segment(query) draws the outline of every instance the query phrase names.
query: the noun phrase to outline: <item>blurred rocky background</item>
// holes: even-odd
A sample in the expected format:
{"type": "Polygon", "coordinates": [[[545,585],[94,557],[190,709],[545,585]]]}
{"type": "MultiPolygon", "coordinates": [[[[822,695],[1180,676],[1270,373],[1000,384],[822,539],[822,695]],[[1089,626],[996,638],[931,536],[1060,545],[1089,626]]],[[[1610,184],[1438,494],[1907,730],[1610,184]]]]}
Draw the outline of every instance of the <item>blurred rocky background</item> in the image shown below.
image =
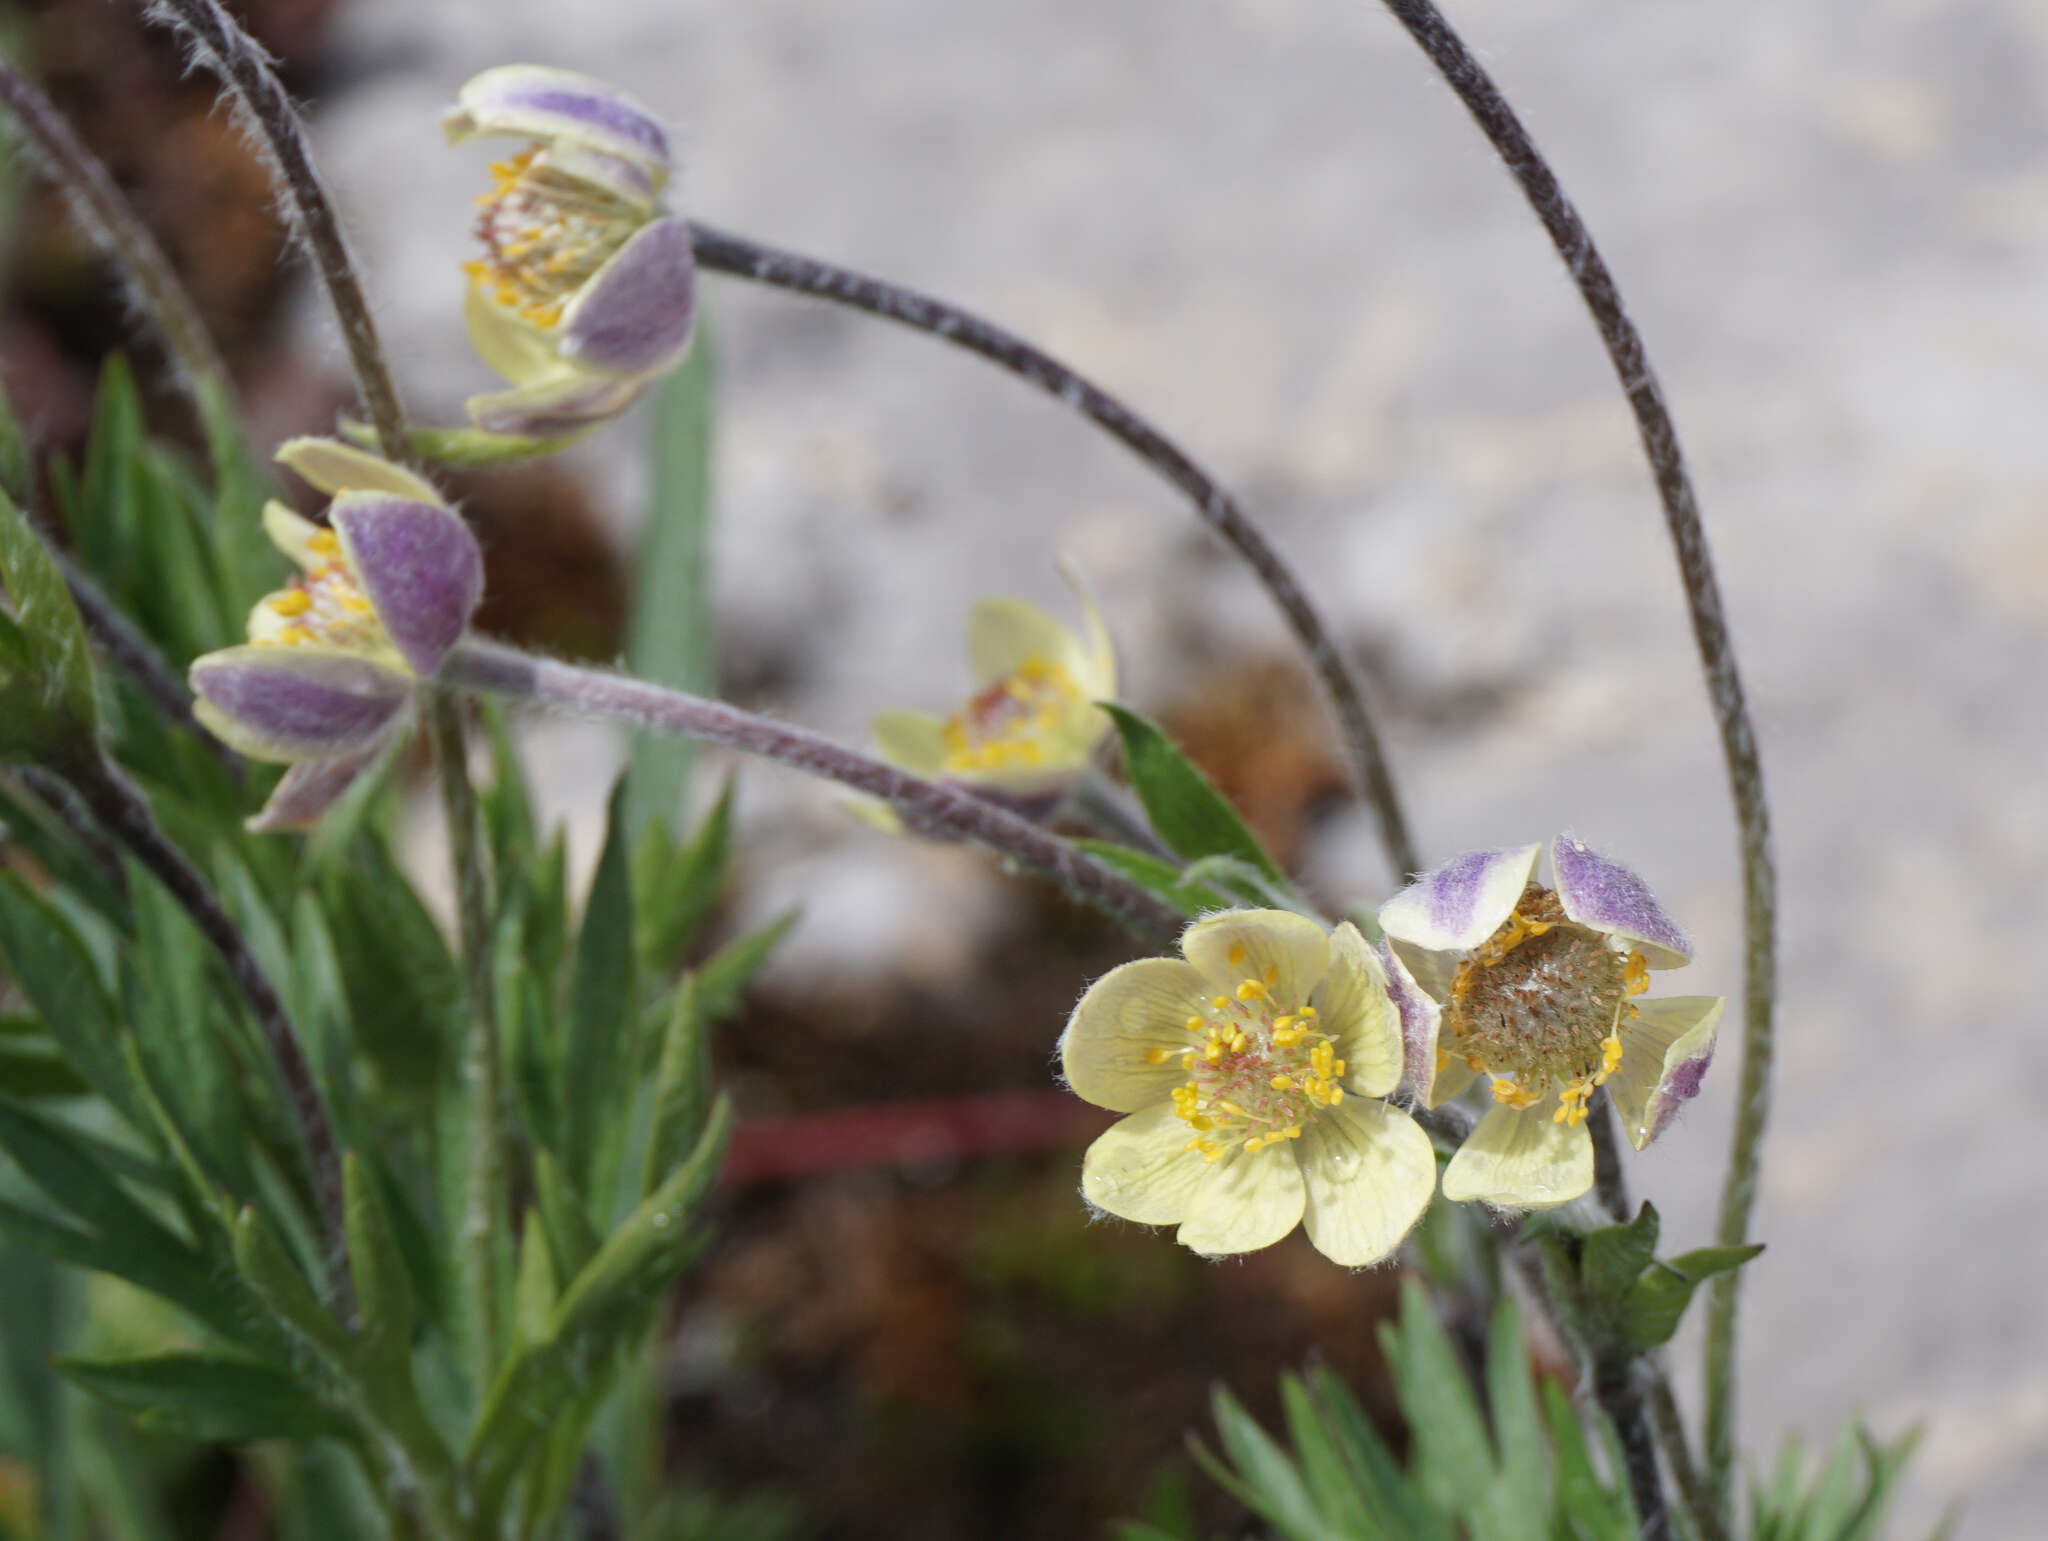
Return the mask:
{"type": "MultiPolygon", "coordinates": [[[[461,336],[458,271],[485,152],[441,150],[435,114],[472,70],[527,59],[613,77],[678,125],[686,206],[715,223],[958,298],[1048,346],[1154,416],[1253,503],[1364,662],[1426,856],[1571,830],[1638,865],[1701,943],[1691,989],[1738,991],[1740,898],[1721,765],[1661,524],[1624,407],[1577,300],[1515,191],[1411,43],[1365,0],[870,0],[577,0],[263,0],[240,7],[307,102],[415,414],[449,422],[487,378],[461,336]]],[[[1462,0],[1453,11],[1555,161],[1631,298],[1692,454],[1761,731],[1780,844],[1785,941],[1778,1088],[1744,1342],[1745,1441],[1759,1460],[1793,1429],[1821,1441],[1857,1412],[1888,1434],[1927,1424],[1901,1534],[1961,1497],[1970,1541],[2034,1538],[2048,1493],[2048,1241],[2029,1207],[2048,1164],[2048,1022],[2037,980],[2048,887],[2048,19],[2038,0],[1731,0],[1710,10],[1626,0],[1462,0]]],[[[779,1178],[736,1188],[719,1242],[679,1306],[671,1362],[672,1459],[704,1481],[790,1488],[834,1536],[1073,1537],[1181,1482],[1180,1440],[1219,1377],[1264,1407],[1275,1371],[1319,1351],[1372,1387],[1368,1326],[1390,1284],[1334,1273],[1301,1244],[1211,1267],[1134,1228],[1082,1224],[1075,1128],[1048,1124],[1051,1151],[779,1178]]],[[[1328,899],[1377,903],[1393,886],[1268,606],[1164,488],[1059,406],[935,344],[860,318],[707,278],[720,370],[716,552],[721,675],[734,697],[852,739],[875,709],[958,697],[960,620],[991,589],[1065,604],[1051,563],[1066,554],[1105,597],[1135,702],[1164,716],[1328,899]]],[[[723,1054],[746,1111],[763,1118],[965,1093],[1042,1091],[1063,1011],[1119,941],[968,853],[885,841],[845,819],[824,787],[750,767],[735,926],[801,902],[805,917],[723,1054]]],[[[13,6],[14,36],[176,256],[229,353],[260,436],[321,428],[348,396],[337,343],[275,232],[264,178],[171,45],[104,0],[13,6]]],[[[646,479],[645,426],[627,421],[555,462],[464,483],[491,550],[494,626],[584,656],[614,652],[646,479]]],[[[125,337],[118,294],[42,193],[19,191],[0,355],[12,396],[55,443],[82,430],[96,358],[125,337]]],[[[1677,1240],[1708,1237],[1736,1067],[1731,1034],[1708,1094],[1633,1171],[1677,1240]]],[[[552,803],[589,839],[618,750],[607,732],[543,722],[529,736],[552,803]]]]}

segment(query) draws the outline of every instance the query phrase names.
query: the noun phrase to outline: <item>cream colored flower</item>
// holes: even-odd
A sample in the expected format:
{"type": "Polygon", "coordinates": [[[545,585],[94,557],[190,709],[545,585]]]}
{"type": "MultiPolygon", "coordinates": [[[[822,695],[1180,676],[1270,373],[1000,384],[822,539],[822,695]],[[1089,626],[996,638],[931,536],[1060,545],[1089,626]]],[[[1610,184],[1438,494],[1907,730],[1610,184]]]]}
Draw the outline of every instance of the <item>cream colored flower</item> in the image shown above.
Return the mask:
{"type": "Polygon", "coordinates": [[[1400,1030],[1380,962],[1352,924],[1328,934],[1314,921],[1284,910],[1246,910],[1211,915],[1191,925],[1181,943],[1184,959],[1143,959],[1115,968],[1088,990],[1071,1017],[1059,1046],[1066,1081],[1084,1099],[1128,1115],[1095,1141],[1084,1159],[1082,1192],[1099,1209],[1144,1224],[1178,1224],[1178,1240],[1200,1254],[1221,1255],[1265,1248],[1302,1223],[1319,1251],[1348,1267],[1372,1264],[1390,1255],[1428,1206],[1437,1178],[1431,1141],[1408,1115],[1382,1102],[1403,1072],[1400,1030]]]}
{"type": "Polygon", "coordinates": [[[1098,607],[1078,579],[1063,570],[1084,616],[1080,635],[1043,610],[1021,599],[1002,597],[983,600],[970,613],[966,638],[975,691],[960,710],[945,718],[914,711],[889,711],[875,716],[870,729],[879,757],[926,779],[939,778],[1023,798],[1056,796],[1086,772],[1097,748],[1114,724],[1094,703],[1115,696],[1115,658],[1098,607]]]}
{"type": "Polygon", "coordinates": [[[1552,844],[1553,889],[1531,881],[1541,845],[1465,853],[1418,879],[1381,908],[1389,986],[1403,1021],[1409,1078],[1427,1107],[1435,1107],[1487,1074],[1494,1103],[1444,1172],[1445,1197],[1518,1209],[1560,1204],[1586,1193],[1594,1179],[1591,1138],[1583,1127],[1592,1093],[1604,1087],[1636,1149],[1649,1144],[1698,1088],[1711,1059],[1723,1000],[1704,996],[1635,1000],[1648,986],[1648,970],[1677,968],[1690,961],[1691,943],[1634,872],[1567,836],[1552,844]]]}

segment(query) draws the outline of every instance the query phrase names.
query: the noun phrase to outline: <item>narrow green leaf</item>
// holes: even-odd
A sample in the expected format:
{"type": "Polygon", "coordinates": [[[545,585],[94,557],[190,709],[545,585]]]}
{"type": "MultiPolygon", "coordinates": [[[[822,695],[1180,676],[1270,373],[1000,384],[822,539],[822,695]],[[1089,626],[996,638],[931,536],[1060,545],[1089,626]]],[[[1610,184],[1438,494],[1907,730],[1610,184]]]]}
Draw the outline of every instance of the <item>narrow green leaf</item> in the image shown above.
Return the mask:
{"type": "Polygon", "coordinates": [[[190,1439],[238,1442],[268,1439],[352,1438],[356,1432],[350,1420],[297,1377],[283,1370],[238,1359],[194,1353],[174,1353],[123,1360],[58,1359],[57,1368],[65,1377],[91,1393],[131,1413],[142,1427],[190,1439]]]}
{"type": "Polygon", "coordinates": [[[542,1149],[536,1153],[534,1177],[536,1202],[553,1258],[556,1279],[573,1280],[596,1252],[602,1240],[588,1218],[587,1210],[573,1190],[559,1163],[550,1151],[542,1149]]]}
{"type": "Polygon", "coordinates": [[[1529,1364],[1524,1349],[1517,1308],[1505,1294],[1495,1309],[1489,1332],[1486,1367],[1487,1400],[1503,1485],[1525,1509],[1548,1509],[1550,1493],[1550,1467],[1529,1364]]]}
{"type": "MultiPolygon", "coordinates": [[[[627,630],[626,667],[634,676],[704,696],[714,691],[714,632],[710,552],[715,358],[708,327],[700,313],[694,345],[685,362],[656,386],[651,417],[652,500],[635,567],[637,579],[627,630]]],[[[627,828],[637,834],[652,819],[674,820],[683,804],[694,762],[695,745],[685,738],[643,733],[635,736],[629,758],[627,828]]]]}
{"type": "Polygon", "coordinates": [[[699,1005],[697,979],[687,974],[673,996],[656,1073],[650,1126],[642,1168],[641,1193],[651,1193],[697,1139],[711,1103],[711,1067],[708,1023],[699,1005]]]}
{"type": "Polygon", "coordinates": [[[662,975],[672,970],[714,906],[727,876],[731,851],[734,780],[728,776],[718,798],[680,853],[666,834],[665,820],[653,819],[642,831],[635,857],[634,886],[640,906],[641,965],[651,975],[662,975]]]}
{"type": "Polygon", "coordinates": [[[360,1159],[353,1150],[343,1155],[344,1217],[348,1252],[358,1303],[357,1353],[373,1406],[384,1407],[398,1400],[412,1400],[411,1347],[416,1305],[409,1274],[398,1249],[374,1181],[366,1179],[360,1159]]]}
{"type": "Polygon", "coordinates": [[[1165,844],[1186,861],[1221,856],[1246,862],[1274,884],[1285,886],[1287,879],[1228,802],[1157,726],[1139,714],[1117,703],[1102,703],[1115,721],[1122,744],[1127,771],[1153,826],[1165,844]]]}
{"type": "Polygon", "coordinates": [[[1323,1418],[1332,1430],[1339,1449],[1355,1469],[1357,1486],[1374,1510],[1376,1530],[1368,1532],[1411,1541],[1453,1541],[1450,1524],[1426,1503],[1345,1386],[1325,1367],[1311,1368],[1308,1381],[1323,1418]]]}
{"type": "Polygon", "coordinates": [[[28,1101],[74,1098],[90,1093],[89,1085],[51,1048],[0,1042],[0,1095],[28,1101]]]}
{"type": "Polygon", "coordinates": [[[629,834],[625,819],[625,786],[623,780],[614,787],[609,803],[606,841],[591,886],[579,932],[571,976],[569,1014],[561,1074],[564,1082],[563,1143],[558,1152],[571,1179],[600,1206],[609,1192],[599,1147],[609,1147],[625,1115],[637,1020],[629,834]]]}
{"type": "Polygon", "coordinates": [[[1371,1534],[1371,1507],[1359,1484],[1357,1468],[1346,1460],[1322,1420],[1312,1397],[1296,1377],[1284,1374],[1280,1382],[1283,1413],[1294,1458],[1317,1513],[1344,1536],[1371,1534]]]}
{"type": "Polygon", "coordinates": [[[514,1295],[513,1321],[519,1347],[545,1339],[558,1297],[556,1276],[544,1225],[537,1210],[528,1209],[522,1228],[514,1295]]]}
{"type": "Polygon", "coordinates": [[[118,1018],[93,957],[74,925],[14,873],[0,874],[0,952],[13,979],[50,1028],[67,1061],[91,1087],[138,1127],[137,1104],[117,1057],[118,1018]]]}
{"type": "Polygon", "coordinates": [[[1659,1233],[1659,1217],[1653,1205],[1645,1201],[1633,1222],[1596,1229],[1585,1237],[1580,1269],[1581,1282],[1595,1308],[1611,1313],[1619,1305],[1646,1267],[1652,1262],[1659,1233]]]}
{"type": "Polygon", "coordinates": [[[242,1276],[279,1321],[294,1331],[325,1360],[330,1370],[351,1380],[356,1374],[354,1344],[347,1331],[315,1294],[297,1264],[293,1262],[254,1208],[245,1206],[235,1222],[234,1257],[242,1276]]]}
{"type": "Polygon", "coordinates": [[[1643,1350],[1661,1345],[1673,1336],[1698,1284],[1713,1276],[1741,1266],[1764,1250],[1761,1244],[1738,1247],[1710,1247],[1693,1250],[1669,1260],[1659,1260],[1650,1266],[1625,1297],[1622,1318],[1623,1332],[1630,1343],[1643,1350]]]}
{"type": "Polygon", "coordinates": [[[1318,1509],[1298,1469],[1289,1457],[1227,1391],[1219,1386],[1212,1397],[1212,1411],[1221,1444],[1244,1488],[1252,1495],[1251,1507],[1292,1541],[1345,1541],[1342,1532],[1318,1509]]]}
{"type": "Polygon", "coordinates": [[[1540,1391],[1554,1455],[1555,1509],[1572,1541],[1635,1541],[1637,1526],[1630,1496],[1605,1485],[1596,1469],[1578,1413],[1569,1396],[1556,1382],[1545,1380],[1540,1391]]]}
{"type": "Polygon", "coordinates": [[[1437,1320],[1421,1287],[1411,1280],[1403,1285],[1399,1323],[1381,1326],[1381,1340],[1395,1380],[1397,1396],[1412,1432],[1411,1473],[1426,1500],[1449,1515],[1470,1515],[1487,1508],[1484,1496],[1494,1488],[1495,1462],[1483,1418],[1461,1363],[1437,1320]]]}
{"type": "Polygon", "coordinates": [[[1102,840],[1076,839],[1075,844],[1190,918],[1208,911],[1232,907],[1233,900],[1202,883],[1187,880],[1181,868],[1156,857],[1102,840]]]}
{"type": "Polygon", "coordinates": [[[800,917],[800,910],[792,909],[768,924],[729,943],[713,954],[696,973],[698,1006],[707,1021],[715,1022],[736,1009],[744,989],[800,917]]]}

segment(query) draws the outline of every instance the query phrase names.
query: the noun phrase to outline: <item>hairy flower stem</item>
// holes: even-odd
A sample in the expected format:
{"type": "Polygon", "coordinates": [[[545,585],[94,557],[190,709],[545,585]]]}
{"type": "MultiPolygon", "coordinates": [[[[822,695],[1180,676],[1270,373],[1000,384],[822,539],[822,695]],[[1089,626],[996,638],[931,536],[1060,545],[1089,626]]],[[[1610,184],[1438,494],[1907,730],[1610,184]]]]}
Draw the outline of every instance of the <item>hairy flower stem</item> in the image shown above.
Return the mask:
{"type": "Polygon", "coordinates": [[[433,692],[426,714],[458,891],[457,905],[470,1014],[466,1075],[471,1093],[472,1125],[460,1245],[475,1371],[480,1382],[487,1380],[497,1364],[502,1341],[496,1251],[497,1232],[507,1211],[503,1096],[491,932],[492,884],[476,795],[468,774],[459,702],[449,693],[433,692]]]}
{"type": "MultiPolygon", "coordinates": [[[[1776,974],[1776,876],[1760,759],[1696,497],[1667,405],[1612,275],[1559,180],[1498,88],[1431,0],[1383,0],[1441,72],[1515,177],[1556,247],[1591,314],[1627,398],[1661,499],[1722,744],[1739,830],[1745,902],[1745,1026],[1736,1118],[1716,1229],[1719,1245],[1743,1245],[1756,1194],[1761,1143],[1769,1108],[1776,974]]],[[[1731,1270],[1712,1281],[1705,1355],[1707,1481],[1724,1521],[1731,1511],[1734,1455],[1736,1310],[1742,1270],[1731,1270]]]]}
{"type": "Polygon", "coordinates": [[[146,800],[116,767],[94,752],[54,769],[73,787],[99,824],[164,885],[224,961],[236,986],[252,1010],[282,1080],[308,1156],[327,1255],[335,1269],[345,1315],[352,1315],[344,1225],[343,1188],[338,1148],[315,1077],[282,1000],[247,941],[200,872],[158,826],[146,800]]]}
{"type": "Polygon", "coordinates": [[[957,785],[925,780],[806,731],[718,702],[624,676],[538,657],[472,638],[457,645],[444,660],[439,680],[450,687],[502,695],[589,715],[604,716],[775,760],[888,802],[910,830],[975,842],[1046,876],[1075,897],[1107,913],[1152,946],[1164,949],[1178,937],[1186,921],[1176,910],[1065,841],[957,785]]]}
{"type": "Polygon", "coordinates": [[[1627,1224],[1631,1217],[1626,1178],[1621,1163],[1617,1124],[1606,1091],[1600,1090],[1589,1102],[1587,1128],[1593,1148],[1596,1195],[1603,1208],[1616,1224],[1627,1224]]]}
{"type": "Polygon", "coordinates": [[[1398,883],[1421,869],[1383,747],[1356,673],[1296,576],[1240,503],[1170,438],[1135,410],[1027,341],[959,307],[906,288],[693,222],[690,229],[699,266],[860,310],[923,332],[982,357],[1060,400],[1110,434],[1188,498],[1198,516],[1243,560],[1273,600],[1303,650],[1331,708],[1356,782],[1375,814],[1384,851],[1398,883]]]}
{"type": "Polygon", "coordinates": [[[143,316],[153,325],[175,375],[189,395],[217,471],[240,454],[240,436],[230,378],[193,301],[161,247],[135,213],[106,170],[40,90],[10,62],[0,58],[0,99],[22,127],[33,159],[65,197],[80,228],[112,259],[127,279],[143,316]]]}
{"type": "Polygon", "coordinates": [[[1693,1527],[1695,1541],[1730,1541],[1730,1532],[1692,1458],[1690,1441],[1678,1403],[1661,1363],[1652,1358],[1646,1361],[1645,1393],[1660,1449],[1685,1507],[1685,1516],[1693,1527]]]}
{"type": "Polygon", "coordinates": [[[262,48],[213,0],[147,0],[146,15],[169,18],[194,42],[199,59],[218,75],[247,114],[270,159],[291,212],[293,232],[312,257],[339,324],[366,414],[385,458],[403,462],[407,453],[403,414],[370,311],[324,183],[314,163],[303,124],[262,48]]]}

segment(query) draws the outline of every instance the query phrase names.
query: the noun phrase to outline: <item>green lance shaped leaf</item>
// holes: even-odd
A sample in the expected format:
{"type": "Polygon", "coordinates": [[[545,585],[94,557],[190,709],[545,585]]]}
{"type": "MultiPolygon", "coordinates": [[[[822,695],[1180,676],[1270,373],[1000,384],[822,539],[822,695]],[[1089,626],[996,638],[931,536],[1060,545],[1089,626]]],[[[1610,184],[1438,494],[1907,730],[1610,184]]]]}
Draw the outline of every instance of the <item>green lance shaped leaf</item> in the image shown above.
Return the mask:
{"type": "Polygon", "coordinates": [[[57,1359],[56,1368],[76,1385],[131,1414],[140,1427],[189,1439],[234,1442],[274,1439],[356,1438],[357,1430],[349,1418],[291,1372],[241,1359],[196,1353],[172,1353],[122,1360],[57,1359]]]}
{"type": "Polygon", "coordinates": [[[629,1100],[628,1080],[637,1027],[633,915],[624,779],[613,787],[608,810],[607,837],[589,893],[577,941],[571,976],[569,1021],[561,1071],[565,1091],[561,1156],[568,1175],[586,1194],[601,1202],[608,1191],[599,1149],[609,1145],[629,1100]]]}
{"type": "Polygon", "coordinates": [[[336,1374],[348,1380],[355,1380],[355,1353],[353,1341],[344,1327],[318,1299],[296,1263],[289,1257],[254,1207],[245,1207],[235,1220],[233,1248],[236,1265],[245,1280],[278,1320],[302,1338],[336,1374]]]}
{"type": "Polygon", "coordinates": [[[1623,1304],[1622,1327],[1627,1340],[1637,1349],[1651,1349],[1668,1341],[1675,1332],[1697,1286],[1713,1276],[1741,1266],[1765,1250],[1760,1243],[1745,1246],[1700,1248],[1651,1265],[1628,1292],[1623,1304]]]}
{"type": "Polygon", "coordinates": [[[343,1157],[344,1225],[359,1311],[354,1357],[369,1407],[431,1480],[444,1486],[452,1473],[452,1456],[422,1409],[413,1373],[412,1337],[418,1307],[413,1285],[375,1177],[352,1150],[343,1157]]]}
{"type": "Polygon", "coordinates": [[[1531,1373],[1520,1328],[1519,1313],[1510,1297],[1503,1296],[1497,1305],[1490,1325],[1485,1375],[1488,1409],[1504,1488],[1526,1507],[1547,1507],[1550,1484],[1550,1467],[1531,1373]]]}
{"type": "MultiPolygon", "coordinates": [[[[714,691],[714,638],[710,550],[715,359],[708,331],[701,318],[688,359],[654,388],[652,435],[652,502],[635,566],[638,575],[626,637],[626,667],[634,676],[704,696],[714,691]]],[[[656,818],[674,818],[687,793],[697,747],[689,740],[665,735],[638,734],[632,743],[628,775],[628,825],[638,833],[656,818]]]]}
{"type": "Polygon", "coordinates": [[[687,974],[673,996],[657,1065],[650,1127],[643,1162],[641,1192],[651,1193],[697,1139],[710,1105],[711,1069],[708,1020],[700,1005],[697,977],[687,974]]]}
{"type": "Polygon", "coordinates": [[[526,1213],[521,1235],[514,1289],[513,1322],[519,1347],[539,1342],[546,1336],[559,1293],[545,1228],[537,1211],[529,1209],[526,1213]]]}
{"type": "Polygon", "coordinates": [[[1661,1221],[1653,1205],[1645,1200],[1635,1220],[1625,1225],[1608,1226],[1591,1232],[1584,1239],[1579,1268],[1581,1283],[1594,1309],[1610,1315],[1617,1310],[1641,1274],[1653,1261],[1661,1221]]]}
{"type": "Polygon", "coordinates": [[[1226,799],[1154,723],[1117,703],[1102,703],[1115,722],[1122,744],[1126,767],[1155,831],[1175,853],[1188,862],[1219,856],[1243,861],[1271,883],[1286,888],[1287,878],[1226,799]]]}
{"type": "Polygon", "coordinates": [[[491,1387],[470,1443],[467,1461],[486,1509],[497,1506],[534,1440],[545,1434],[569,1397],[586,1392],[603,1367],[643,1329],[649,1313],[700,1242],[688,1221],[717,1172],[731,1128],[731,1106],[721,1097],[691,1155],[623,1221],[573,1279],[555,1308],[544,1339],[530,1345],[508,1362],[491,1387]]]}
{"type": "Polygon", "coordinates": [[[800,917],[799,909],[791,909],[767,924],[728,943],[708,959],[696,973],[698,1005],[708,1021],[715,1021],[735,1010],[744,989],[800,917]]]}
{"type": "Polygon", "coordinates": [[[734,782],[729,776],[718,799],[682,850],[677,852],[662,820],[652,820],[641,832],[635,854],[634,888],[639,910],[642,967],[659,975],[671,971],[717,900],[727,874],[731,849],[734,782]]]}
{"type": "Polygon", "coordinates": [[[535,1196],[544,1231],[552,1255],[556,1278],[567,1281],[576,1277],[600,1247],[601,1240],[561,1166],[550,1151],[542,1148],[536,1155],[534,1172],[535,1196]]]}
{"type": "Polygon", "coordinates": [[[98,720],[91,662],[83,627],[62,576],[41,540],[12,499],[0,491],[0,583],[4,583],[7,605],[0,613],[0,757],[58,762],[98,753],[96,740],[98,720]]]}

